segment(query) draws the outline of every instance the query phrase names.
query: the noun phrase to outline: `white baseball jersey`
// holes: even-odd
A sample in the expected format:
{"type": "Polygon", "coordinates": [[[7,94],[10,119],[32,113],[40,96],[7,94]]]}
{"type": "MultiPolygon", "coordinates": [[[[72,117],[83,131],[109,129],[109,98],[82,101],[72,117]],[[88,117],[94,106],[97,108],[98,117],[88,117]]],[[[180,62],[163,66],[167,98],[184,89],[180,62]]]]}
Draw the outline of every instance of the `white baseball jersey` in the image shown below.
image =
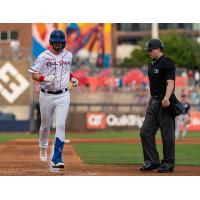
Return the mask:
{"type": "Polygon", "coordinates": [[[31,73],[39,73],[43,76],[55,75],[55,80],[51,82],[40,82],[40,87],[43,89],[51,91],[55,91],[64,89],[69,87],[70,73],[70,68],[72,61],[73,56],[71,52],[64,50],[58,55],[56,55],[52,52],[50,50],[46,50],[40,54],[29,69],[28,71],[31,73]]]}

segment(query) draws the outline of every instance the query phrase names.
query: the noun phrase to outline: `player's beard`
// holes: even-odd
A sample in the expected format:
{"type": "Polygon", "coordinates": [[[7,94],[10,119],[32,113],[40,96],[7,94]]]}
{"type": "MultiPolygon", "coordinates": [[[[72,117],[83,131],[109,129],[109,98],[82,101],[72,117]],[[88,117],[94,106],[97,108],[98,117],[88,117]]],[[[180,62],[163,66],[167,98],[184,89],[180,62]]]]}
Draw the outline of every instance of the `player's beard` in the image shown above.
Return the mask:
{"type": "Polygon", "coordinates": [[[58,52],[61,51],[61,47],[57,47],[53,46],[54,51],[58,52]]]}
{"type": "Polygon", "coordinates": [[[57,52],[57,53],[61,51],[62,49],[62,44],[58,45],[52,45],[53,50],[57,52]]]}

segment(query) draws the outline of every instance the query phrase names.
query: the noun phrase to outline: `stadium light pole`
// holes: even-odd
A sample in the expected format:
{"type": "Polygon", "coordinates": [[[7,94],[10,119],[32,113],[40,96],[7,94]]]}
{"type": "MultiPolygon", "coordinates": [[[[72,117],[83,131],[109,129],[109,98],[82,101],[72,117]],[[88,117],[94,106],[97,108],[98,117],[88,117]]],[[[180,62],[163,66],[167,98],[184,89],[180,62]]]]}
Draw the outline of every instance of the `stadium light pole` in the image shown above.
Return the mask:
{"type": "Polygon", "coordinates": [[[151,37],[154,39],[159,39],[159,23],[152,23],[151,30],[151,37]]]}

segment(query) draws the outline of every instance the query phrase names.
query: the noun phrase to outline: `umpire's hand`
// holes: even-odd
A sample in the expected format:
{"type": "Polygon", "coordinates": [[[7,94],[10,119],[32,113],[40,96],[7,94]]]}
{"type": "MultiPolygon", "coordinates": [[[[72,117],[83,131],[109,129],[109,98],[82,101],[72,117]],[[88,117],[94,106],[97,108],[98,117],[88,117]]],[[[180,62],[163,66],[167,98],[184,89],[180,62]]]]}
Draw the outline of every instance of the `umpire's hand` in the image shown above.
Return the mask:
{"type": "Polygon", "coordinates": [[[162,107],[164,107],[164,108],[169,106],[170,104],[170,103],[168,98],[164,98],[162,101],[162,107]]]}

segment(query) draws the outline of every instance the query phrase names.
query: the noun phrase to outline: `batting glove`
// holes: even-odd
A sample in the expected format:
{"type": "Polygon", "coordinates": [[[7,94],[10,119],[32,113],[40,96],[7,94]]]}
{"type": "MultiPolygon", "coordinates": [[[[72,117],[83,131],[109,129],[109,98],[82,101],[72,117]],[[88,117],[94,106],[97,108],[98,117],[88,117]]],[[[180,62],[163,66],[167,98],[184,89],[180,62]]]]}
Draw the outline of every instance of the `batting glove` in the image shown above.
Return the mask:
{"type": "Polygon", "coordinates": [[[77,87],[78,85],[78,80],[74,78],[71,78],[72,85],[73,87],[77,87]]]}
{"type": "Polygon", "coordinates": [[[44,79],[45,82],[50,82],[54,80],[55,79],[55,75],[51,75],[44,77],[44,79]]]}

